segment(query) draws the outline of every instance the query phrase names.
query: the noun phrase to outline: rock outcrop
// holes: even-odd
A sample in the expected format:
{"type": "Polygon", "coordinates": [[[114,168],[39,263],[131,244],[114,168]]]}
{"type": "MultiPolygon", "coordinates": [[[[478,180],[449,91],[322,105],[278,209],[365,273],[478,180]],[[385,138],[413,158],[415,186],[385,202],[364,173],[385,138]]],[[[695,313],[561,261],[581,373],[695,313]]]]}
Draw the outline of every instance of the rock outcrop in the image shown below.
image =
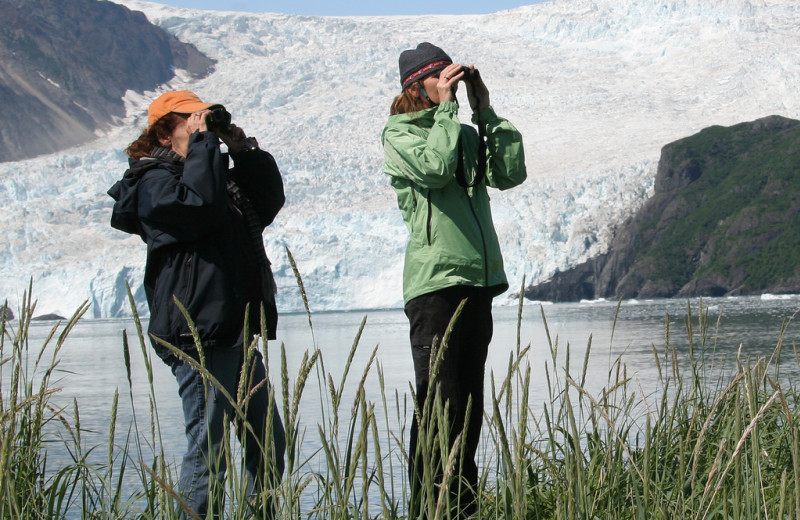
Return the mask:
{"type": "Polygon", "coordinates": [[[190,45],[182,43],[162,29],[151,24],[142,13],[108,1],[89,0],[5,0],[0,5],[0,105],[2,109],[0,120],[0,161],[17,160],[55,151],[93,139],[96,130],[109,126],[116,117],[124,116],[123,95],[129,90],[140,92],[152,89],[174,77],[175,69],[183,69],[198,77],[213,71],[213,62],[190,45]]]}
{"type": "Polygon", "coordinates": [[[729,127],[710,127],[695,135],[667,145],[662,149],[652,197],[632,218],[618,227],[606,253],[554,276],[543,283],[526,288],[525,296],[531,299],[550,301],[577,301],[582,299],[684,297],[800,292],[800,131],[800,121],[774,116],[729,127]]]}

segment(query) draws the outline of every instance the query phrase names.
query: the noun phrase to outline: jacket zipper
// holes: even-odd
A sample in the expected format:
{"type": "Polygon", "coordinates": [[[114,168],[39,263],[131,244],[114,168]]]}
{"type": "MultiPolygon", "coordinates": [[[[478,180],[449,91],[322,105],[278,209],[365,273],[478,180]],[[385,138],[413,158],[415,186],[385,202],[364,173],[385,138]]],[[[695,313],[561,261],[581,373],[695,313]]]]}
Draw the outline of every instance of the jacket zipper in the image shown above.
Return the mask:
{"type": "Polygon", "coordinates": [[[465,194],[467,198],[470,209],[479,231],[483,251],[484,273],[484,280],[485,278],[484,287],[489,287],[488,256],[487,248],[483,230],[472,202],[472,198],[465,188],[465,194]]]}
{"type": "Polygon", "coordinates": [[[430,189],[426,198],[427,200],[427,241],[429,246],[431,245],[432,225],[432,213],[431,194],[430,189]]]}
{"type": "MultiPolygon", "coordinates": [[[[192,284],[192,279],[193,257],[190,255],[187,259],[185,264],[186,270],[186,275],[184,281],[186,285],[182,300],[180,304],[184,306],[188,309],[188,300],[190,295],[189,291],[192,284]]],[[[179,334],[182,337],[191,336],[191,332],[179,334]]]]}

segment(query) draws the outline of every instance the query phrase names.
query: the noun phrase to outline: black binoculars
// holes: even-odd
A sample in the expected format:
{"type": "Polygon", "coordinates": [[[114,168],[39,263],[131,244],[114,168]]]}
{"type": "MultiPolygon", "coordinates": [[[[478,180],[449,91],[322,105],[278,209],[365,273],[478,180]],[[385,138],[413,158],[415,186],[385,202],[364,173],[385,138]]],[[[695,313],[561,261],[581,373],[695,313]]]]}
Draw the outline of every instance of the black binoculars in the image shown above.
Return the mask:
{"type": "Polygon", "coordinates": [[[206,118],[206,124],[208,129],[212,131],[216,131],[218,130],[223,131],[227,130],[231,123],[231,114],[222,106],[218,106],[212,108],[206,118]]]}
{"type": "Polygon", "coordinates": [[[480,78],[479,70],[470,68],[468,66],[462,65],[462,69],[464,73],[462,80],[466,82],[471,82],[480,78]]]}

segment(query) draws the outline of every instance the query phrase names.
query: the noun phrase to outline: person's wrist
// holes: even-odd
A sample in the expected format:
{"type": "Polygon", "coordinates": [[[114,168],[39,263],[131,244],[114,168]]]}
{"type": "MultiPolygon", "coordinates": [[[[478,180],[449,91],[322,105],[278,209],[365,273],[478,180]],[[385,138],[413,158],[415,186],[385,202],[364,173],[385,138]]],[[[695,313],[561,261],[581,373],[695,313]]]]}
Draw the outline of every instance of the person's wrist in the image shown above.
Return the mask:
{"type": "Polygon", "coordinates": [[[471,106],[472,111],[476,114],[490,107],[490,103],[488,99],[481,99],[481,100],[477,105],[473,106],[471,106]]]}
{"type": "Polygon", "coordinates": [[[239,142],[235,143],[234,147],[229,146],[229,153],[235,154],[240,152],[244,152],[251,151],[259,149],[259,147],[256,138],[249,137],[239,142]]]}

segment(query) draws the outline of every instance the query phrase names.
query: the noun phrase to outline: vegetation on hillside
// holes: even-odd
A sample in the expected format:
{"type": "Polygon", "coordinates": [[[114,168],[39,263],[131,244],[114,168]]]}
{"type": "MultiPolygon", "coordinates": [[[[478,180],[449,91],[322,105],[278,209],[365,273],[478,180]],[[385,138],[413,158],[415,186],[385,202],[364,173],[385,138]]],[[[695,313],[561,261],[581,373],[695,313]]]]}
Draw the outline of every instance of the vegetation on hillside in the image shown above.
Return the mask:
{"type": "Polygon", "coordinates": [[[648,253],[656,260],[658,278],[668,281],[672,286],[681,287],[692,279],[713,278],[731,281],[744,292],[751,293],[781,284],[800,275],[800,236],[797,232],[800,227],[800,124],[768,132],[753,132],[754,123],[743,123],[729,128],[714,126],[673,144],[673,163],[692,161],[700,173],[699,177],[678,193],[688,211],[659,232],[660,238],[648,253]]]}
{"type": "Polygon", "coordinates": [[[773,293],[781,294],[800,293],[800,236],[797,232],[800,227],[800,121],[770,115],[758,120],[729,127],[714,126],[663,147],[655,180],[654,194],[630,219],[618,227],[607,252],[569,269],[556,273],[548,280],[526,288],[525,296],[534,300],[561,301],[601,298],[611,299],[716,296],[773,293]]]}

